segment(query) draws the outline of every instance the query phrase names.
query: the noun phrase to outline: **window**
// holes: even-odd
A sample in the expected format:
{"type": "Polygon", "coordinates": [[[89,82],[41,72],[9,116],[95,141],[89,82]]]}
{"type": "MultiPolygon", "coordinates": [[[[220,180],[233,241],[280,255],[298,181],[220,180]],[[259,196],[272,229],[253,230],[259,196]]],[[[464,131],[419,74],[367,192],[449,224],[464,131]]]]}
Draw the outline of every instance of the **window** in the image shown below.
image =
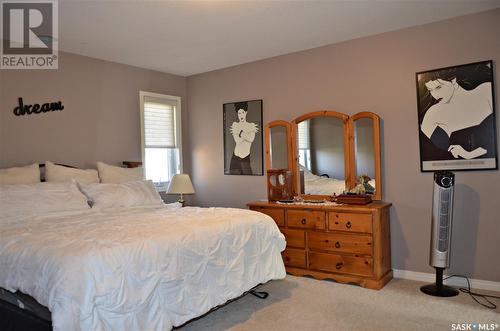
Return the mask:
{"type": "Polygon", "coordinates": [[[298,144],[299,160],[299,164],[306,168],[306,169],[311,170],[310,148],[309,129],[309,121],[306,120],[298,123],[298,144]]]}
{"type": "Polygon", "coordinates": [[[170,96],[140,91],[141,120],[141,131],[142,159],[146,178],[152,180],[160,190],[166,189],[173,175],[177,174],[182,172],[181,127],[181,101],[180,97],[170,96]]]}

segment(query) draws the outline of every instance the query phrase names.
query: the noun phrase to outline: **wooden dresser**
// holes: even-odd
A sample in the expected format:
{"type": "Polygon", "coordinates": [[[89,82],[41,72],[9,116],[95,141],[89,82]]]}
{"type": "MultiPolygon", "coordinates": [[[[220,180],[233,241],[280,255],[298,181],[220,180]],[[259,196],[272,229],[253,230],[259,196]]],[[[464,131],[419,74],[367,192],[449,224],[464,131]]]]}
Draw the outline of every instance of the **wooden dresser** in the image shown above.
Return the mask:
{"type": "Polygon", "coordinates": [[[270,202],[254,202],[248,204],[249,209],[265,213],[273,218],[286,238],[287,244],[286,249],[282,254],[286,269],[289,274],[300,276],[309,275],[318,279],[332,279],[341,283],[350,283],[373,289],[379,289],[392,279],[390,240],[390,232],[389,211],[391,203],[375,202],[363,206],[345,205],[339,206],[325,205],[281,204],[270,202]]]}

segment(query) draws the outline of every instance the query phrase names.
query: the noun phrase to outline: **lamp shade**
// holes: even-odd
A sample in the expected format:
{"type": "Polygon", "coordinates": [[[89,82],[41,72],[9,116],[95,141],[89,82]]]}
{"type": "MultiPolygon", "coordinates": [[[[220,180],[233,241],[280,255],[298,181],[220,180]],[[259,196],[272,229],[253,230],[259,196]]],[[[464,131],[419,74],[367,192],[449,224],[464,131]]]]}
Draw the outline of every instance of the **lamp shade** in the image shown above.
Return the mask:
{"type": "Polygon", "coordinates": [[[175,175],[174,175],[171,181],[167,191],[167,194],[194,194],[195,192],[193,185],[188,174],[177,174],[175,175]]]}

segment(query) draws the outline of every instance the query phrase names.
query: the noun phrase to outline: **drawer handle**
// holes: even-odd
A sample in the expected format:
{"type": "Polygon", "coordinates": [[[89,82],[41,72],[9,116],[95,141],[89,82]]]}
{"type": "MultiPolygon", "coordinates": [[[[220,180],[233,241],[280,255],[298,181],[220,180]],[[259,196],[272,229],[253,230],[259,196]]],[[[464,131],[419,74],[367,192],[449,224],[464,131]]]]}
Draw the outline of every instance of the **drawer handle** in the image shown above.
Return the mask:
{"type": "Polygon", "coordinates": [[[340,243],[337,241],[335,244],[335,248],[340,248],[340,243]]]}
{"type": "Polygon", "coordinates": [[[307,222],[307,221],[305,218],[301,220],[301,224],[305,225],[307,222]]]}
{"type": "Polygon", "coordinates": [[[336,267],[337,270],[340,270],[342,268],[343,264],[342,262],[338,262],[335,267],[336,267]]]}
{"type": "Polygon", "coordinates": [[[349,220],[346,224],[346,228],[350,229],[352,225],[350,221],[349,220]]]}

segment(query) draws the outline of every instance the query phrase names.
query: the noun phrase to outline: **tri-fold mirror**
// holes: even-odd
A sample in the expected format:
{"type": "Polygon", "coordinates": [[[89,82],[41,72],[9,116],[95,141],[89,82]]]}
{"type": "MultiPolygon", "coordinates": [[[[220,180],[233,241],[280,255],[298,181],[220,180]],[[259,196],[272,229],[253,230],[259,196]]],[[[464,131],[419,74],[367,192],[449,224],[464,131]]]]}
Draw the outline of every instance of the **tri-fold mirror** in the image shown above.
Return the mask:
{"type": "Polygon", "coordinates": [[[376,114],[369,112],[363,112],[350,116],[334,111],[319,111],[305,114],[297,118],[290,123],[285,121],[272,121],[265,126],[266,170],[287,169],[293,172],[293,189],[295,195],[301,195],[306,198],[315,199],[342,193],[356,186],[360,176],[365,175],[370,178],[369,183],[374,189],[373,200],[381,200],[380,137],[379,118],[376,114]]]}

